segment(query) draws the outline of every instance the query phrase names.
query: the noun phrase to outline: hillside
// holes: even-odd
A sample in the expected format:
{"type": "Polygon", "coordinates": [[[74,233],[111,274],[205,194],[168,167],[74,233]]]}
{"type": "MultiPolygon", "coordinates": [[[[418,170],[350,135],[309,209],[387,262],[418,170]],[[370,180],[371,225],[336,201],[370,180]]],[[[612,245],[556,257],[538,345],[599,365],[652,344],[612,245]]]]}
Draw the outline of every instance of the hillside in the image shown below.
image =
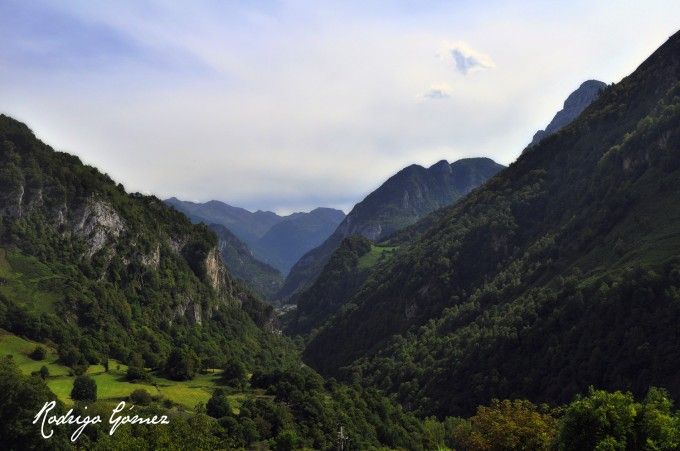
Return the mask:
{"type": "Polygon", "coordinates": [[[286,333],[293,335],[306,334],[320,326],[342,307],[368,277],[373,267],[380,261],[395,250],[391,247],[376,246],[368,239],[360,235],[353,235],[344,239],[339,246],[333,253],[319,276],[311,286],[296,297],[297,307],[293,312],[292,318],[286,329],[286,333]]]}
{"type": "Polygon", "coordinates": [[[665,386],[676,398],[680,392],[680,374],[675,363],[680,357],[680,340],[675,328],[680,316],[680,234],[680,32],[666,42],[631,75],[607,89],[574,122],[527,151],[506,170],[456,204],[438,213],[430,227],[377,268],[340,313],[311,340],[304,353],[305,361],[324,373],[347,377],[392,392],[407,406],[425,414],[461,414],[492,398],[519,397],[559,403],[593,385],[610,389],[628,389],[639,395],[651,385],[665,386]]]}
{"type": "Polygon", "coordinates": [[[352,209],[329,238],[318,247],[308,252],[294,265],[277,297],[285,299],[311,285],[319,274],[330,257],[346,236],[360,235],[374,241],[380,240],[409,225],[433,211],[451,204],[483,183],[505,167],[487,158],[471,158],[459,160],[450,164],[443,160],[427,168],[417,165],[412,165],[403,169],[391,177],[352,209]]]}
{"type": "Polygon", "coordinates": [[[208,227],[218,237],[218,248],[223,261],[227,267],[235,277],[242,279],[248,287],[264,299],[268,299],[281,287],[283,280],[280,272],[271,266],[256,259],[250,249],[226,227],[216,224],[212,224],[208,227]]]}
{"type": "Polygon", "coordinates": [[[185,216],[173,210],[154,197],[126,193],[123,187],[95,169],[84,165],[76,157],[55,151],[38,140],[25,125],[3,115],[0,119],[0,220],[0,241],[5,271],[1,302],[0,327],[39,340],[49,339],[63,350],[74,346],[82,351],[80,361],[94,363],[106,356],[126,362],[138,354],[150,368],[162,365],[173,346],[188,343],[196,354],[207,358],[227,349],[244,362],[273,361],[272,347],[278,340],[261,327],[270,322],[271,308],[262,303],[229,274],[219,256],[216,237],[204,226],[191,224],[185,216]]]}

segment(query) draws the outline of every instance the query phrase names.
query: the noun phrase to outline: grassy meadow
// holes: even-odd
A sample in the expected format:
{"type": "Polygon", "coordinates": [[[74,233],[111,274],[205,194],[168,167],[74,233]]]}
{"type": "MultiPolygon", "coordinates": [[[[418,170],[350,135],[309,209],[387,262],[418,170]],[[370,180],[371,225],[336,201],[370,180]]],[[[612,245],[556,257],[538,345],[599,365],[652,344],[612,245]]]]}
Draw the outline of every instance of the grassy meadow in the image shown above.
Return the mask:
{"type": "MultiPolygon", "coordinates": [[[[215,387],[218,386],[221,370],[212,370],[205,374],[199,374],[191,381],[174,381],[153,374],[151,383],[132,383],[125,380],[127,366],[110,358],[108,373],[101,364],[88,367],[87,374],[94,379],[97,385],[98,400],[113,403],[126,399],[135,389],[144,389],[159,400],[168,400],[177,405],[187,409],[192,409],[200,403],[205,404],[210,398],[215,387]]],[[[50,372],[45,382],[55,395],[68,406],[73,404],[70,394],[75,377],[71,369],[58,363],[58,357],[55,349],[40,343],[46,351],[46,357],[39,361],[33,360],[29,355],[39,344],[14,335],[0,329],[0,356],[11,355],[23,373],[27,375],[39,371],[44,364],[50,372]]],[[[234,413],[238,413],[240,405],[251,396],[262,396],[262,394],[253,392],[235,392],[228,396],[234,413]]]]}

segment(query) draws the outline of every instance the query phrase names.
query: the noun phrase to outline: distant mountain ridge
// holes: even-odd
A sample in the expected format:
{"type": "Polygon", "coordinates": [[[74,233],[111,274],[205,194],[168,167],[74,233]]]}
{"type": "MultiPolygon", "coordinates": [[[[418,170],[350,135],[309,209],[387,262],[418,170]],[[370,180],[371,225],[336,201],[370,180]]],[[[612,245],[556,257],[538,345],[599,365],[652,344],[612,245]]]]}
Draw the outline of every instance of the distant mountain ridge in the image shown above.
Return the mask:
{"type": "Polygon", "coordinates": [[[283,220],[282,217],[273,212],[260,210],[252,212],[240,207],[235,207],[220,201],[214,200],[203,203],[183,201],[173,197],[163,201],[184,213],[194,222],[202,222],[208,224],[220,224],[226,227],[242,240],[247,243],[253,243],[262,236],[274,225],[283,220]]]}
{"type": "Polygon", "coordinates": [[[594,101],[598,98],[601,92],[608,84],[597,80],[587,80],[580,85],[577,89],[568,96],[564,103],[562,110],[556,113],[553,118],[545,129],[537,131],[528,147],[536,146],[543,139],[555,133],[570,123],[576,118],[594,101]]]}
{"type": "Polygon", "coordinates": [[[260,210],[253,212],[215,200],[203,203],[183,201],[173,197],[164,202],[186,215],[195,223],[219,224],[225,227],[248,246],[257,259],[275,268],[285,275],[297,260],[308,251],[323,242],[335,229],[345,216],[344,212],[336,209],[320,207],[308,212],[298,212],[285,216],[280,216],[273,212],[260,210]]]}
{"type": "Polygon", "coordinates": [[[253,246],[255,253],[259,255],[266,256],[271,265],[279,268],[282,273],[287,274],[292,266],[308,251],[319,245],[333,233],[339,223],[344,219],[345,215],[342,211],[330,208],[319,207],[307,213],[293,213],[271,227],[253,246]]]}
{"type": "Polygon", "coordinates": [[[329,238],[318,247],[308,252],[293,266],[277,296],[281,299],[285,299],[312,284],[343,239],[352,235],[359,235],[374,241],[380,240],[403,228],[412,224],[431,212],[455,202],[504,168],[505,167],[488,158],[466,158],[452,163],[442,160],[427,168],[417,165],[408,166],[391,177],[352,209],[329,238]]]}
{"type": "Polygon", "coordinates": [[[218,238],[218,249],[226,266],[230,269],[233,275],[243,280],[253,291],[261,296],[265,299],[270,299],[272,295],[280,288],[283,282],[283,278],[280,272],[273,267],[257,259],[250,248],[227,228],[219,224],[212,224],[208,227],[218,238]]]}

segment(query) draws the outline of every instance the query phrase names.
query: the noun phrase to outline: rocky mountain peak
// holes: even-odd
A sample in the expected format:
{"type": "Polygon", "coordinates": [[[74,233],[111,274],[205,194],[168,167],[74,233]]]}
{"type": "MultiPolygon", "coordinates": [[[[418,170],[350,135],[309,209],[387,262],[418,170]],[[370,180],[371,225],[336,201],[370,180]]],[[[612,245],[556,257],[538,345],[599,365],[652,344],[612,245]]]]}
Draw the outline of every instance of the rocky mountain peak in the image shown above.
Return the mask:
{"type": "Polygon", "coordinates": [[[449,173],[453,172],[451,166],[447,160],[441,160],[436,163],[431,166],[430,166],[429,170],[431,171],[445,173],[449,173]]]}
{"type": "Polygon", "coordinates": [[[545,138],[555,133],[570,123],[575,119],[594,101],[599,97],[601,91],[607,86],[606,83],[596,80],[587,80],[580,85],[577,89],[568,96],[563,105],[563,109],[556,114],[546,128],[535,133],[531,142],[528,147],[532,147],[545,138]]]}

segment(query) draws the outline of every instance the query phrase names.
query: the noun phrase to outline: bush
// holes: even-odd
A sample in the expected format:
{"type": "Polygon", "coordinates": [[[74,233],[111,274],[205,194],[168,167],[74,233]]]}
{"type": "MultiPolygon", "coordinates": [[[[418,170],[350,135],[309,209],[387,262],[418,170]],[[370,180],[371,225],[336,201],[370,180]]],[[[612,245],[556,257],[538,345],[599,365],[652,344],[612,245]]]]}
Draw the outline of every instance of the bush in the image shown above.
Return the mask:
{"type": "Polygon", "coordinates": [[[596,390],[591,387],[586,396],[579,396],[566,407],[559,436],[559,448],[565,451],[587,449],[644,449],[665,450],[678,449],[680,445],[680,418],[672,409],[672,401],[665,390],[652,387],[642,403],[635,401],[631,393],[617,391],[612,393],[601,390],[596,390]]]}
{"type": "Polygon", "coordinates": [[[226,364],[223,370],[221,377],[222,382],[231,385],[239,387],[242,386],[246,379],[246,372],[244,366],[239,362],[235,361],[231,361],[226,364]]]}
{"type": "Polygon", "coordinates": [[[151,379],[149,374],[144,368],[136,366],[129,366],[126,375],[126,380],[130,382],[134,382],[138,381],[147,382],[151,379]]]}
{"type": "Polygon", "coordinates": [[[300,440],[295,431],[291,430],[285,430],[280,433],[274,440],[274,450],[279,451],[291,451],[298,448],[300,440]]]}
{"type": "Polygon", "coordinates": [[[214,418],[221,418],[226,416],[231,415],[232,412],[230,404],[226,396],[225,392],[221,389],[216,389],[206,405],[206,413],[210,416],[214,418]]]}
{"type": "Polygon", "coordinates": [[[144,389],[136,389],[130,394],[129,399],[133,404],[140,405],[146,405],[151,404],[152,398],[148,391],[144,389]]]}
{"type": "Polygon", "coordinates": [[[470,450],[507,449],[528,450],[547,450],[551,449],[558,431],[557,419],[553,417],[550,413],[526,400],[493,400],[490,406],[479,406],[475,415],[469,419],[458,422],[454,425],[452,433],[455,448],[470,450]]]}
{"type": "Polygon", "coordinates": [[[39,374],[42,379],[47,379],[45,378],[49,377],[49,372],[48,368],[44,365],[40,367],[39,374]]]}
{"type": "Polygon", "coordinates": [[[87,363],[82,354],[78,349],[72,346],[59,347],[59,359],[65,366],[74,367],[81,364],[87,363]]]}
{"type": "Polygon", "coordinates": [[[165,369],[166,375],[171,379],[180,381],[183,380],[190,380],[195,376],[199,363],[198,358],[194,352],[185,347],[173,349],[166,362],[165,369]]]}
{"type": "Polygon", "coordinates": [[[71,399],[78,401],[94,402],[97,398],[97,386],[95,380],[87,376],[83,375],[75,377],[74,385],[71,394],[71,399]]]}
{"type": "Polygon", "coordinates": [[[30,358],[34,360],[39,361],[45,359],[46,355],[46,351],[43,347],[38,345],[35,348],[29,355],[30,358]]]}

